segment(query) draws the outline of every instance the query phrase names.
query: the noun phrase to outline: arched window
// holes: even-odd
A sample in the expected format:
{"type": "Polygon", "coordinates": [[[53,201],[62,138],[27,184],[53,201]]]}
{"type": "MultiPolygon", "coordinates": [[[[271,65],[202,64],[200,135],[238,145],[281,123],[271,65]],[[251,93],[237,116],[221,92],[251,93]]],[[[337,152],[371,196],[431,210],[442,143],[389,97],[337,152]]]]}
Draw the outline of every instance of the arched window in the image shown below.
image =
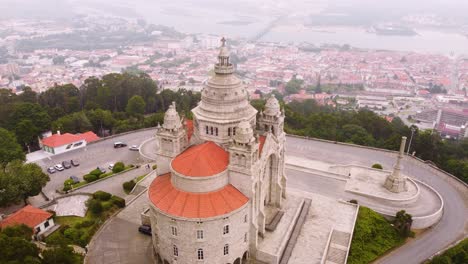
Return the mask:
{"type": "Polygon", "coordinates": [[[236,127],[234,127],[233,130],[233,135],[236,135],[236,127]]]}
{"type": "Polygon", "coordinates": [[[229,233],[229,225],[225,225],[223,228],[223,235],[225,235],[229,233]]]}
{"type": "Polygon", "coordinates": [[[216,126],[215,131],[215,136],[218,136],[218,128],[216,126]]]}
{"type": "Polygon", "coordinates": [[[209,134],[209,130],[208,126],[204,127],[206,128],[206,134],[209,134]]]}
{"type": "Polygon", "coordinates": [[[199,248],[197,251],[197,259],[200,260],[204,260],[204,254],[203,249],[199,248]]]}
{"type": "Polygon", "coordinates": [[[275,131],[274,133],[274,128],[275,127],[271,126],[271,131],[274,135],[275,131]]]}
{"type": "Polygon", "coordinates": [[[213,127],[210,127],[211,131],[211,135],[213,135],[213,127]]]}
{"type": "Polygon", "coordinates": [[[177,236],[177,227],[173,226],[171,228],[171,232],[173,236],[177,236]]]}
{"type": "Polygon", "coordinates": [[[229,126],[228,131],[228,136],[231,136],[231,128],[229,126]]]}
{"type": "Polygon", "coordinates": [[[229,253],[229,245],[227,244],[224,245],[224,250],[223,251],[224,255],[228,255],[229,253]]]}
{"type": "Polygon", "coordinates": [[[173,254],[174,256],[178,256],[178,247],[175,245],[173,245],[173,254]]]}

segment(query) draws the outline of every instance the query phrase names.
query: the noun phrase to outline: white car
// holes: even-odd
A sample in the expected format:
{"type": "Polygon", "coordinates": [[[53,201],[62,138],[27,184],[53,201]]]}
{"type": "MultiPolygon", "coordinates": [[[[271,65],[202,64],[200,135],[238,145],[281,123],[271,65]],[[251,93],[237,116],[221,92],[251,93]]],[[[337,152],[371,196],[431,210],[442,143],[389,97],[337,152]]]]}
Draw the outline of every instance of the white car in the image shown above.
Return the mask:
{"type": "Polygon", "coordinates": [[[64,166],[63,168],[62,164],[57,164],[53,166],[55,167],[54,168],[58,171],[63,171],[64,170],[64,166]]]}
{"type": "Polygon", "coordinates": [[[108,167],[111,171],[112,170],[115,164],[114,163],[110,163],[108,167]]]}
{"type": "Polygon", "coordinates": [[[139,151],[139,147],[136,145],[131,145],[133,146],[129,147],[129,150],[134,151],[139,151]]]}

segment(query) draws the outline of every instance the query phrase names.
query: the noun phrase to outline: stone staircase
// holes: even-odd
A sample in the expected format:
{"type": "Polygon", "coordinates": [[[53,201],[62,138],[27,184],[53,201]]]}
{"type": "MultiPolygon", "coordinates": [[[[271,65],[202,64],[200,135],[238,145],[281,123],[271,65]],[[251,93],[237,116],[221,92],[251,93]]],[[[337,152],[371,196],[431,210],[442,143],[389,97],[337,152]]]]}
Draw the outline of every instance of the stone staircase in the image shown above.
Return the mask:
{"type": "Polygon", "coordinates": [[[326,264],[345,264],[347,259],[347,255],[349,248],[349,243],[351,238],[351,234],[346,232],[340,231],[333,229],[331,234],[330,241],[323,263],[326,264]]]}

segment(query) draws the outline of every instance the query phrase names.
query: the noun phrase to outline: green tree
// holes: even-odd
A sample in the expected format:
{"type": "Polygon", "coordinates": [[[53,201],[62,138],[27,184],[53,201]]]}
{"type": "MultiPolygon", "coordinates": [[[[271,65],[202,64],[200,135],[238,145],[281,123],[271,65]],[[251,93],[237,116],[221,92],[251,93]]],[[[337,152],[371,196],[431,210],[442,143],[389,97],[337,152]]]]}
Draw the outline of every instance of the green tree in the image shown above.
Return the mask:
{"type": "MultiPolygon", "coordinates": [[[[15,197],[21,197],[21,199],[25,199],[31,196],[38,195],[42,189],[50,179],[49,176],[42,171],[41,167],[34,163],[30,163],[24,164],[17,160],[9,163],[5,168],[5,174],[7,174],[7,179],[9,179],[10,183],[16,187],[15,189],[19,192],[15,197]]],[[[0,178],[2,177],[0,174],[0,178]]]]}
{"type": "Polygon", "coordinates": [[[299,93],[297,92],[301,89],[303,82],[303,80],[297,79],[295,75],[290,81],[289,80],[285,87],[286,94],[292,94],[299,93]]]}
{"type": "Polygon", "coordinates": [[[43,257],[42,264],[73,264],[77,262],[75,262],[75,258],[72,247],[67,246],[62,246],[43,251],[42,254],[43,257]]]}
{"type": "Polygon", "coordinates": [[[18,160],[23,161],[25,160],[25,155],[17,141],[14,135],[5,129],[1,128],[0,129],[0,165],[1,167],[5,167],[8,163],[14,160],[18,160]]]}
{"type": "Polygon", "coordinates": [[[101,204],[100,201],[99,201],[95,199],[91,199],[87,202],[88,210],[90,210],[92,214],[96,215],[100,215],[102,213],[103,209],[101,204]]]}
{"type": "Polygon", "coordinates": [[[19,143],[24,144],[24,146],[28,146],[33,143],[37,141],[37,138],[40,132],[40,131],[30,119],[23,119],[17,123],[14,129],[17,139],[19,143]]]}
{"type": "Polygon", "coordinates": [[[11,130],[15,129],[16,124],[22,120],[30,120],[34,125],[38,131],[42,132],[46,131],[50,128],[51,118],[42,106],[38,104],[25,103],[19,102],[21,103],[14,104],[10,113],[8,125],[7,127],[11,130]]]}
{"type": "MultiPolygon", "coordinates": [[[[25,234],[22,230],[18,232],[17,230],[13,231],[9,228],[6,228],[7,231],[2,230],[0,233],[0,263],[5,263],[20,264],[24,263],[33,264],[40,264],[40,261],[38,257],[39,251],[36,245],[30,242],[30,237],[25,239],[25,234]]],[[[30,234],[32,234],[32,230],[29,228],[30,234]]]]}
{"type": "Polygon", "coordinates": [[[361,145],[372,146],[374,143],[374,138],[362,127],[358,125],[353,124],[343,125],[341,132],[341,136],[340,137],[342,141],[349,142],[361,145]]]}
{"type": "Polygon", "coordinates": [[[138,95],[134,95],[128,102],[126,108],[126,112],[131,115],[134,116],[139,116],[143,115],[145,110],[146,104],[142,97],[138,95]]]}
{"type": "Polygon", "coordinates": [[[90,130],[92,130],[93,126],[85,113],[86,112],[76,112],[62,117],[55,121],[52,125],[53,130],[59,130],[62,132],[77,133],[81,133],[86,132],[90,130]]]}
{"type": "Polygon", "coordinates": [[[118,173],[123,171],[124,169],[125,171],[125,166],[123,162],[117,162],[112,169],[113,174],[114,173],[118,173]]]}
{"type": "Polygon", "coordinates": [[[405,210],[402,210],[398,212],[397,213],[393,223],[395,227],[399,233],[401,237],[405,238],[411,235],[411,226],[413,221],[411,215],[406,213],[405,210]]]}

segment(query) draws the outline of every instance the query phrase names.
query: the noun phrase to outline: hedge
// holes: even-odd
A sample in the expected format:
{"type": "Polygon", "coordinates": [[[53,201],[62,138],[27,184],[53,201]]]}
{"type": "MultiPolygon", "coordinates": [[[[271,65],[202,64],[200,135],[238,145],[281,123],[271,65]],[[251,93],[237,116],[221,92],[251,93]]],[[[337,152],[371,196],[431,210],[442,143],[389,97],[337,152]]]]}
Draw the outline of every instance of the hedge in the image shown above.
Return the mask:
{"type": "Polygon", "coordinates": [[[132,179],[131,181],[125,182],[123,184],[123,188],[126,192],[130,192],[135,186],[136,184],[132,179]]]}
{"type": "Polygon", "coordinates": [[[114,204],[120,208],[121,208],[125,207],[126,203],[125,204],[125,199],[122,198],[114,195],[111,198],[111,200],[113,203],[114,204]]]}
{"type": "Polygon", "coordinates": [[[107,200],[111,199],[111,196],[113,196],[109,193],[102,191],[95,191],[97,192],[93,193],[93,198],[101,201],[109,201],[107,200]]]}
{"type": "Polygon", "coordinates": [[[83,177],[85,181],[89,183],[95,181],[99,178],[99,176],[92,174],[88,174],[83,177]]]}

